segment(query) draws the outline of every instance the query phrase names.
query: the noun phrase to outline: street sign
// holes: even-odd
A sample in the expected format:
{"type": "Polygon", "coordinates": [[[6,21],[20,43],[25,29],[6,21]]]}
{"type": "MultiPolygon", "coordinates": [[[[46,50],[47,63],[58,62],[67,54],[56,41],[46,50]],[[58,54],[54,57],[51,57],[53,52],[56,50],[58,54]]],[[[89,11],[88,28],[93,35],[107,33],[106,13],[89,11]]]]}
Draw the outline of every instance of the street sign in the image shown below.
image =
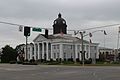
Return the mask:
{"type": "Polygon", "coordinates": [[[32,28],[32,32],[33,31],[41,32],[43,30],[40,28],[32,28]]]}

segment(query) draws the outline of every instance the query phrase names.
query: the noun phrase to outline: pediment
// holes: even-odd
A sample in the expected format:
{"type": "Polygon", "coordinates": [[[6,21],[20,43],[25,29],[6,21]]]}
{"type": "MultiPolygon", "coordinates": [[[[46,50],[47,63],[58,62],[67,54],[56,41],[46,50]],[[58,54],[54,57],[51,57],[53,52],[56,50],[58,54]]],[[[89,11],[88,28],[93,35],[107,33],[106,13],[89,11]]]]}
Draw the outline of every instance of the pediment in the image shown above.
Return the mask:
{"type": "Polygon", "coordinates": [[[46,40],[48,40],[41,34],[40,34],[32,41],[35,42],[40,42],[46,40]]]}

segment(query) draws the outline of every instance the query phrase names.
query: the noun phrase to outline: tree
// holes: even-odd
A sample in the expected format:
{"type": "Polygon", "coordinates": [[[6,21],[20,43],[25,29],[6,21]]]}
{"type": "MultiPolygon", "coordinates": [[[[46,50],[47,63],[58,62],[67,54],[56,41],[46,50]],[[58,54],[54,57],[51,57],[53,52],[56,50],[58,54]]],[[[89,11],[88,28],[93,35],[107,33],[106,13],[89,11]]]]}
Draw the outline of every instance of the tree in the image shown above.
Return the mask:
{"type": "Polygon", "coordinates": [[[18,55],[18,57],[17,55],[18,61],[23,62],[24,60],[24,53],[25,55],[24,51],[24,47],[22,47],[26,45],[24,44],[19,44],[21,45],[17,45],[15,49],[18,55]]]}
{"type": "Polygon", "coordinates": [[[6,45],[6,46],[1,49],[3,49],[1,57],[1,62],[3,63],[7,63],[11,61],[16,61],[17,55],[17,54],[16,50],[11,47],[8,45],[6,45]]]}

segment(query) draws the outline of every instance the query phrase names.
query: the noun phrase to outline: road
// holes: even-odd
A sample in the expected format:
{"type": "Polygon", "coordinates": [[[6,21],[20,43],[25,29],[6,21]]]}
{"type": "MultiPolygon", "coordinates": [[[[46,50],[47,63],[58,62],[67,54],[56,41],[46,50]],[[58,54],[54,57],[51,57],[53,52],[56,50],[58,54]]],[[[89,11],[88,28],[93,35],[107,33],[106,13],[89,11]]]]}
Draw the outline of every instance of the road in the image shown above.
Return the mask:
{"type": "Polygon", "coordinates": [[[86,67],[78,66],[64,66],[48,65],[26,65],[10,64],[0,64],[0,80],[120,80],[120,67],[105,66],[100,67],[96,66],[84,66],[86,67]]]}

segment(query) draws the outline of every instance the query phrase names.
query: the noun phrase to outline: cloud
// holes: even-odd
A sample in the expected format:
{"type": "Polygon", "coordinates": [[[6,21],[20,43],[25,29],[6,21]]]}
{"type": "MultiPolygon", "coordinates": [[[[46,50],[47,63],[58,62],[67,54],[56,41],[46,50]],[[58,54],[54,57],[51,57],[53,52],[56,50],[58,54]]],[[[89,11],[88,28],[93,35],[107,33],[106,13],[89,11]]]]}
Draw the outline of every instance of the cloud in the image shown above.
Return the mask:
{"type": "MultiPolygon", "coordinates": [[[[3,21],[15,23],[27,25],[52,28],[53,20],[57,19],[57,15],[60,11],[62,14],[63,18],[67,21],[68,29],[73,29],[74,26],[74,29],[82,29],[91,27],[95,27],[112,24],[119,23],[120,19],[120,9],[119,11],[120,4],[119,6],[120,1],[118,0],[0,0],[0,21],[3,21]]],[[[14,45],[17,44],[24,42],[25,38],[23,37],[23,33],[20,33],[16,30],[18,30],[18,27],[2,24],[0,24],[0,36],[1,41],[8,40],[8,43],[14,41],[19,41],[14,43],[14,45]],[[19,39],[18,37],[19,35],[19,39]]],[[[113,27],[116,29],[115,32],[112,29],[106,28],[113,36],[115,36],[118,35],[113,33],[117,32],[117,27],[113,27]]],[[[110,46],[117,47],[114,45],[112,45],[112,42],[116,40],[116,36],[114,39],[109,39],[111,43],[106,45],[106,46],[110,46]]],[[[37,36],[38,33],[32,33],[31,38],[30,36],[29,41],[32,41],[35,36],[37,36]]],[[[94,41],[98,41],[99,37],[95,36],[97,37],[94,37],[94,41]]],[[[101,38],[103,37],[101,34],[101,38]]],[[[5,46],[5,43],[4,44],[5,46]]]]}

